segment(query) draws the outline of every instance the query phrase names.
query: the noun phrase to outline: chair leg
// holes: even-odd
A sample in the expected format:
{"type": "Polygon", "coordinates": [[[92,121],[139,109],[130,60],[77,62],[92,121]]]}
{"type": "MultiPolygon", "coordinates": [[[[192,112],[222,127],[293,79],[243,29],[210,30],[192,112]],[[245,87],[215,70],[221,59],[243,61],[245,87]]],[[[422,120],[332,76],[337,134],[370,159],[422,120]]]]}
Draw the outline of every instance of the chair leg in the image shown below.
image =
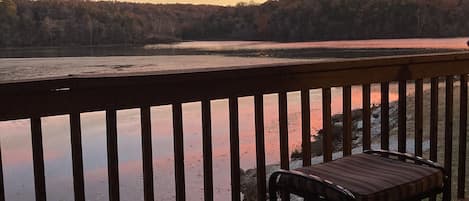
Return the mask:
{"type": "MultiPolygon", "coordinates": [[[[447,180],[449,179],[446,179],[444,188],[442,195],[442,201],[451,201],[451,183],[447,180]]],[[[451,176],[452,175],[448,176],[451,177],[451,176]]]]}
{"type": "Polygon", "coordinates": [[[277,193],[270,190],[269,191],[269,200],[272,201],[277,201],[277,193]]]}
{"type": "Polygon", "coordinates": [[[272,181],[269,186],[269,200],[272,201],[277,201],[277,192],[276,185],[272,184],[272,181]]]}

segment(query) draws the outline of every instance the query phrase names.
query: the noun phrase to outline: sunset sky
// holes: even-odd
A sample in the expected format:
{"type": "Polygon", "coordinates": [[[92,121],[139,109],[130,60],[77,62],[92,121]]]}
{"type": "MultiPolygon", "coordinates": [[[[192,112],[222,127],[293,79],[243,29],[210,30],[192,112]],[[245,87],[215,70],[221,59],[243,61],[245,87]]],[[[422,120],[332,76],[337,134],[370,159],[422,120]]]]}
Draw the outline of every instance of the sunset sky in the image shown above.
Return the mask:
{"type": "Polygon", "coordinates": [[[157,4],[166,3],[183,3],[198,4],[202,4],[221,5],[225,6],[228,5],[235,5],[240,2],[247,2],[262,3],[266,1],[267,0],[125,0],[128,1],[134,2],[149,3],[153,3],[157,4]]]}

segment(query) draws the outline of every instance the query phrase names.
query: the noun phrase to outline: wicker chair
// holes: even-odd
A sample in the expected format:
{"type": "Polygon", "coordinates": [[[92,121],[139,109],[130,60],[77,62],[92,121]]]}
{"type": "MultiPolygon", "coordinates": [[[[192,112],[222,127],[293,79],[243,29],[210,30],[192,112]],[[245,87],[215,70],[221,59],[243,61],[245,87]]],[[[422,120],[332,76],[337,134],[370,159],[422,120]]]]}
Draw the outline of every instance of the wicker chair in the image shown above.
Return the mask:
{"type": "Polygon", "coordinates": [[[380,150],[370,150],[363,153],[350,156],[326,163],[301,168],[289,171],[284,170],[276,171],[270,176],[269,183],[269,193],[270,201],[277,201],[277,193],[291,193],[302,197],[309,201],[318,200],[343,201],[392,201],[419,200],[434,195],[443,191],[446,176],[443,167],[436,163],[410,154],[380,150]]]}

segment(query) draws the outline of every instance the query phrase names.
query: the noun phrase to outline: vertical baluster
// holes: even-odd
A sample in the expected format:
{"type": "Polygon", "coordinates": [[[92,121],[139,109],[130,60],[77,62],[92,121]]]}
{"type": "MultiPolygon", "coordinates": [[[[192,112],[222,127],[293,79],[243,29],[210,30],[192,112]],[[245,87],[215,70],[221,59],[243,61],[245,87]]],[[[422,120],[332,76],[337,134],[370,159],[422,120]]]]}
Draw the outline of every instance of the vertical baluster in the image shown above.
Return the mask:
{"type": "Polygon", "coordinates": [[[257,192],[258,200],[266,200],[266,186],[265,153],[264,130],[263,102],[263,94],[255,95],[255,127],[256,145],[257,179],[257,192]]]}
{"type": "Polygon", "coordinates": [[[280,150],[281,168],[287,170],[289,169],[289,157],[288,136],[288,127],[287,98],[287,94],[286,92],[282,92],[280,93],[279,94],[279,124],[280,150]]]}
{"type": "Polygon", "coordinates": [[[445,155],[444,164],[447,177],[448,177],[445,184],[445,189],[443,195],[443,200],[447,200],[447,201],[451,200],[452,170],[452,148],[453,142],[452,144],[453,120],[453,76],[446,76],[446,86],[445,119],[445,155]]]}
{"type": "Polygon", "coordinates": [[[351,86],[344,86],[343,89],[343,134],[344,132],[343,141],[343,156],[347,156],[351,155],[352,145],[352,127],[351,96],[351,86]]]}
{"type": "Polygon", "coordinates": [[[154,201],[154,190],[153,173],[152,142],[151,119],[151,111],[150,106],[145,106],[140,108],[141,122],[142,158],[143,175],[144,191],[144,201],[154,201]]]}
{"type": "Polygon", "coordinates": [[[468,99],[467,74],[463,74],[465,75],[461,75],[460,81],[461,85],[460,92],[460,130],[459,141],[458,176],[458,189],[457,194],[459,199],[463,199],[465,196],[465,190],[466,168],[466,160],[467,152],[466,154],[467,142],[467,119],[468,99]]]}
{"type": "Polygon", "coordinates": [[[3,169],[2,155],[1,150],[1,144],[0,147],[0,201],[5,201],[5,193],[4,186],[3,169]]]}
{"type": "MultiPolygon", "coordinates": [[[[438,97],[439,91],[438,87],[439,83],[439,79],[440,78],[436,77],[431,79],[431,98],[430,119],[430,158],[431,160],[436,162],[437,160],[437,155],[438,133],[438,97]]],[[[436,196],[431,196],[429,201],[434,201],[436,200],[436,196]]]]}
{"type": "MultiPolygon", "coordinates": [[[[288,136],[288,118],[287,97],[287,93],[285,92],[280,92],[278,96],[279,100],[279,129],[280,147],[280,151],[281,169],[289,170],[289,157],[288,136]]],[[[281,196],[282,200],[283,201],[291,200],[290,199],[290,195],[286,192],[282,192],[281,196]]]]}
{"type": "Polygon", "coordinates": [[[202,100],[202,113],[203,145],[203,157],[204,179],[204,195],[205,201],[213,201],[213,179],[212,156],[212,146],[211,115],[211,111],[210,100],[202,100]]]}
{"type": "Polygon", "coordinates": [[[404,153],[406,152],[406,101],[406,80],[400,80],[398,85],[399,89],[398,91],[399,95],[398,100],[398,151],[404,153]]]}
{"type": "Polygon", "coordinates": [[[439,90],[438,88],[439,82],[438,78],[432,78],[431,81],[431,101],[430,122],[430,159],[434,161],[437,161],[437,154],[438,134],[438,106],[439,102],[438,98],[439,94],[439,90]]]}
{"type": "Polygon", "coordinates": [[[238,104],[238,100],[235,96],[229,99],[229,103],[230,135],[230,147],[231,169],[231,181],[232,201],[241,201],[240,194],[240,165],[239,142],[239,127],[238,104]]]}
{"type": "Polygon", "coordinates": [[[46,201],[46,187],[45,183],[44,162],[43,146],[42,135],[42,131],[41,120],[38,116],[31,119],[32,149],[34,171],[35,191],[36,201],[46,201]]]}
{"type": "Polygon", "coordinates": [[[71,143],[71,149],[72,157],[73,173],[74,191],[74,195],[75,201],[85,201],[84,181],[83,164],[82,147],[81,130],[80,113],[70,113],[71,143]]]}
{"type": "Polygon", "coordinates": [[[323,157],[324,162],[327,162],[332,160],[332,149],[333,151],[332,142],[332,136],[331,131],[332,133],[331,112],[331,89],[329,88],[323,88],[322,91],[322,98],[323,120],[323,151],[323,157]]]}
{"type": "Polygon", "coordinates": [[[311,136],[310,115],[310,96],[309,91],[310,90],[306,89],[301,91],[301,100],[302,122],[302,152],[303,166],[310,166],[311,164],[311,136]]]}
{"type": "Polygon", "coordinates": [[[106,115],[107,135],[107,142],[108,172],[109,194],[109,199],[113,201],[120,201],[119,188],[119,180],[118,157],[117,133],[117,121],[116,110],[111,109],[106,111],[106,115]]]}
{"type": "Polygon", "coordinates": [[[423,148],[422,149],[423,133],[423,79],[419,79],[415,81],[415,149],[414,151],[416,156],[422,156],[423,148]]]}
{"type": "Polygon", "coordinates": [[[385,150],[389,150],[389,84],[390,83],[386,82],[381,84],[381,149],[385,150]]]}
{"type": "Polygon", "coordinates": [[[362,112],[363,116],[363,121],[362,119],[363,125],[363,150],[367,150],[371,149],[371,107],[370,109],[371,101],[371,93],[370,84],[364,84],[362,90],[363,100],[362,104],[363,110],[362,112]]]}
{"type": "Polygon", "coordinates": [[[185,192],[185,184],[184,161],[184,156],[183,133],[183,124],[182,111],[182,107],[181,103],[177,103],[172,105],[173,119],[173,128],[174,136],[173,134],[174,146],[174,157],[175,169],[176,191],[176,201],[185,201],[186,197],[185,192]]]}

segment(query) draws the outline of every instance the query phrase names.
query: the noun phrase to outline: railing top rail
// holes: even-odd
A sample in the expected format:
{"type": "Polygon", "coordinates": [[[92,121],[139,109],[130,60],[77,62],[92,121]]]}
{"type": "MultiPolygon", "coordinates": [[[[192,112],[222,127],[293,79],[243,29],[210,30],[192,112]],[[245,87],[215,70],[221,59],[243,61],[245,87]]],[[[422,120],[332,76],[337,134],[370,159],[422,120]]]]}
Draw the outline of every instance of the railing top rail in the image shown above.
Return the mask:
{"type": "Polygon", "coordinates": [[[87,112],[108,109],[125,109],[204,100],[255,95],[316,88],[375,83],[402,80],[410,80],[450,75],[469,74],[469,52],[457,52],[454,53],[388,57],[338,60],[319,62],[307,62],[270,65],[245,66],[175,71],[165,71],[149,73],[98,75],[76,75],[65,77],[0,83],[0,120],[8,120],[40,116],[67,114],[71,112],[87,112]]]}

